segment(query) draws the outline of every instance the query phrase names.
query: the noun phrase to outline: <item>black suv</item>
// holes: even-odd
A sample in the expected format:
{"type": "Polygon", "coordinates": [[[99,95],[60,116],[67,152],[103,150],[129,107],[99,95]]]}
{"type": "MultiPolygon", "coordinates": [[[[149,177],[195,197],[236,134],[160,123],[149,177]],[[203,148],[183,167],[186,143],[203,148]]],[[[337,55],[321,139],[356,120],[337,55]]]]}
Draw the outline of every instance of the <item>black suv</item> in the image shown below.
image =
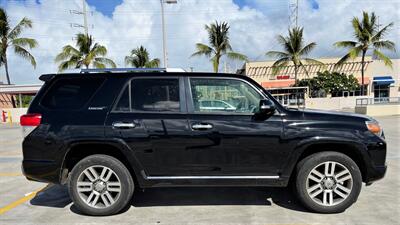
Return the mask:
{"type": "Polygon", "coordinates": [[[363,182],[369,184],[383,177],[386,170],[386,145],[382,129],[374,119],[359,115],[285,108],[257,83],[246,76],[227,74],[150,71],[137,72],[132,69],[125,72],[106,70],[86,70],[85,73],[46,75],[40,77],[45,83],[31,104],[27,114],[21,117],[21,124],[27,134],[23,142],[23,173],[30,180],[62,184],[68,184],[70,195],[75,205],[84,213],[92,215],[108,215],[118,213],[129,204],[135,188],[197,186],[276,186],[283,187],[293,184],[297,197],[309,210],[325,213],[342,212],[357,200],[363,182]],[[222,102],[221,105],[207,106],[205,102],[222,102]]]}

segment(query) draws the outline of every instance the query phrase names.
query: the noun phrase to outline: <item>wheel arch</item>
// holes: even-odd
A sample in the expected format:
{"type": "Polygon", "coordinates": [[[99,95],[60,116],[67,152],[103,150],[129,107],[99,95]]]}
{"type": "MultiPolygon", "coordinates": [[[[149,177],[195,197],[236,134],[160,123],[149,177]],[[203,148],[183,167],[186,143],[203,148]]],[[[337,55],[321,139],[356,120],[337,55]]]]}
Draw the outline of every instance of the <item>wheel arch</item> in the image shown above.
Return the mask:
{"type": "Polygon", "coordinates": [[[363,182],[365,182],[367,177],[367,166],[365,162],[365,156],[363,152],[363,148],[361,144],[354,142],[339,140],[341,141],[335,140],[326,140],[322,141],[316,142],[311,142],[304,145],[295,150],[296,154],[291,160],[293,165],[290,169],[289,174],[289,181],[292,181],[295,176],[295,169],[298,163],[303,159],[310,155],[321,152],[330,151],[338,152],[343,154],[349,157],[356,163],[360,170],[362,177],[363,182]]]}
{"type": "Polygon", "coordinates": [[[64,156],[61,170],[60,175],[60,183],[64,184],[67,182],[69,171],[70,173],[72,169],[79,161],[88,156],[96,154],[102,154],[114,157],[123,163],[129,171],[133,178],[135,183],[141,185],[141,181],[140,172],[142,168],[139,163],[133,155],[131,150],[126,147],[121,143],[113,141],[96,141],[84,140],[86,141],[81,141],[70,143],[67,148],[66,154],[64,156]]]}

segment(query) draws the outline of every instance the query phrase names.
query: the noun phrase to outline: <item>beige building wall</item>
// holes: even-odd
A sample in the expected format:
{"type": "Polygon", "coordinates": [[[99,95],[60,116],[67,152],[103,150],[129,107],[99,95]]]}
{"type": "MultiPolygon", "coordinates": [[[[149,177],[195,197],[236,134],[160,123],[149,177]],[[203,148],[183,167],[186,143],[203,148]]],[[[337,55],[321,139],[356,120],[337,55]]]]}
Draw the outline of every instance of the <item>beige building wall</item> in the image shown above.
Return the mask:
{"type": "MultiPolygon", "coordinates": [[[[243,73],[255,80],[267,88],[271,87],[275,88],[290,87],[294,82],[294,68],[292,64],[282,69],[278,74],[274,75],[272,72],[272,66],[275,61],[262,61],[258,62],[249,62],[245,64],[243,73]],[[285,75],[284,79],[281,78],[285,75]]],[[[368,95],[373,95],[373,77],[382,76],[391,76],[396,82],[390,89],[390,97],[399,96],[400,70],[400,59],[392,59],[393,64],[392,68],[385,66],[384,62],[380,60],[374,60],[370,57],[366,57],[364,84],[368,84],[368,95]]],[[[346,74],[351,74],[358,78],[361,84],[361,59],[360,57],[353,60],[349,61],[340,67],[335,67],[335,65],[341,58],[319,58],[318,60],[325,64],[325,66],[315,65],[306,65],[308,73],[307,73],[302,69],[299,70],[298,75],[298,79],[312,78],[317,75],[318,72],[322,72],[326,70],[333,72],[333,71],[342,72],[346,74]]]]}

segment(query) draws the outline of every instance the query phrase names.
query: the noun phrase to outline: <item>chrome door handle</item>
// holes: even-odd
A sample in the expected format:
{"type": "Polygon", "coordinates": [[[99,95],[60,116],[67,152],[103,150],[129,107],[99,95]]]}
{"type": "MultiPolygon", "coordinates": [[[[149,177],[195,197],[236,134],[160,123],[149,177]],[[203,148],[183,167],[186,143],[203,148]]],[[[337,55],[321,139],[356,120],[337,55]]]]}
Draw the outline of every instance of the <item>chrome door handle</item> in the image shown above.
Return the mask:
{"type": "Polygon", "coordinates": [[[214,127],[210,124],[193,124],[192,127],[192,129],[197,130],[208,130],[213,128],[214,127]]]}
{"type": "Polygon", "coordinates": [[[125,129],[135,128],[136,127],[135,123],[131,123],[119,122],[114,122],[112,125],[114,128],[125,129]]]}

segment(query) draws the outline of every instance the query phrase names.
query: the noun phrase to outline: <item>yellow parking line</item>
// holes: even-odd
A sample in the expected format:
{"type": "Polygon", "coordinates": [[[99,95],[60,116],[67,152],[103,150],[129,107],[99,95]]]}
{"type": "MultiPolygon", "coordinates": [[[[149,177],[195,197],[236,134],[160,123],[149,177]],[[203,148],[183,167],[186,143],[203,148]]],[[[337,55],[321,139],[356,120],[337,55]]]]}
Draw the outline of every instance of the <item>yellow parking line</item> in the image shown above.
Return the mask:
{"type": "Polygon", "coordinates": [[[21,176],[24,174],[20,173],[0,173],[0,177],[10,177],[17,176],[21,176]]]}
{"type": "Polygon", "coordinates": [[[0,215],[1,215],[10,210],[25,202],[30,200],[31,199],[36,196],[36,194],[46,188],[48,186],[44,187],[27,195],[26,196],[19,199],[4,207],[0,208],[0,215]]]}

